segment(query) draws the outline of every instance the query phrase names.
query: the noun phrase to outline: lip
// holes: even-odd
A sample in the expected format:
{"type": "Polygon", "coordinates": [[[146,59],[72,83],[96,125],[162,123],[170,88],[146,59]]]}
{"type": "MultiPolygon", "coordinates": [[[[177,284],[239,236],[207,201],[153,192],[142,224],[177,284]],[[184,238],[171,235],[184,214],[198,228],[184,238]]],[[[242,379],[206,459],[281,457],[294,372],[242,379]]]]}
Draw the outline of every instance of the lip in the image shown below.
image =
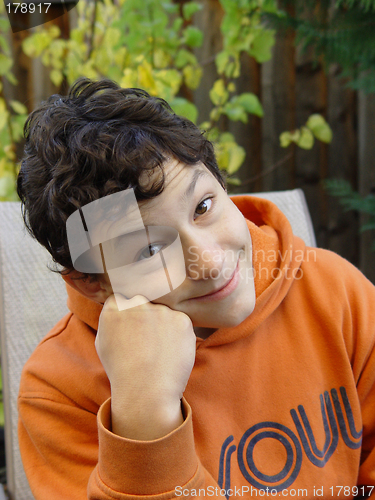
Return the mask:
{"type": "Polygon", "coordinates": [[[232,276],[226,284],[218,290],[208,294],[201,296],[189,299],[189,300],[193,300],[202,302],[215,301],[221,300],[225,298],[231,294],[237,287],[239,282],[239,261],[238,261],[234,272],[232,276]]]}

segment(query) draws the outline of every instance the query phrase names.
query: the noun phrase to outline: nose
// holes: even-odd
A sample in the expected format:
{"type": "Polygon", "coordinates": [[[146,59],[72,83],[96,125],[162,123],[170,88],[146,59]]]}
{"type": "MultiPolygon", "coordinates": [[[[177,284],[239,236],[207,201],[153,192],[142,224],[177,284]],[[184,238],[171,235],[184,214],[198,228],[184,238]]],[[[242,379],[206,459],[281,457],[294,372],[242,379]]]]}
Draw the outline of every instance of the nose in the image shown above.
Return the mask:
{"type": "Polygon", "coordinates": [[[183,245],[186,268],[186,274],[190,279],[197,280],[217,279],[221,274],[224,266],[225,258],[225,250],[213,242],[194,240],[196,241],[191,241],[189,245],[183,245]]]}

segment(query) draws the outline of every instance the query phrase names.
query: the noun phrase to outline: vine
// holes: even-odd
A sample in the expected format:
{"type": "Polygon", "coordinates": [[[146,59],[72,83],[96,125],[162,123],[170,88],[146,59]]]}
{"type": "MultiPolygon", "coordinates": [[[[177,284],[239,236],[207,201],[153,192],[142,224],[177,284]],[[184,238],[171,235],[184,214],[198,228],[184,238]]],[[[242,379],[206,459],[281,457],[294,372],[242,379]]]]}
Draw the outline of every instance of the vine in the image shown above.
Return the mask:
{"type": "MultiPolygon", "coordinates": [[[[68,40],[63,38],[58,26],[50,23],[35,29],[23,42],[22,47],[25,54],[31,58],[39,58],[48,69],[51,81],[59,88],[66,84],[72,84],[80,75],[95,79],[106,77],[118,82],[122,87],[139,87],[168,101],[175,112],[184,116],[197,124],[198,110],[194,103],[185,97],[200,87],[204,66],[198,60],[195,52],[202,44],[204,34],[194,24],[194,16],[202,9],[202,4],[193,0],[176,3],[172,0],[135,0],[101,1],[81,0],[77,5],[77,24],[70,32],[68,40]]],[[[241,72],[240,61],[242,53],[246,53],[260,63],[270,60],[275,39],[275,31],[264,26],[261,19],[264,13],[277,13],[277,0],[219,0],[224,13],[221,28],[223,48],[215,57],[218,77],[208,95],[213,105],[208,121],[198,124],[215,144],[219,167],[228,173],[228,181],[236,184],[240,182],[234,176],[244,161],[245,151],[236,141],[234,136],[222,127],[222,116],[232,121],[247,122],[249,114],[263,117],[263,108],[257,96],[249,92],[238,94],[236,90],[236,82],[241,72]]],[[[14,177],[17,171],[15,152],[15,146],[21,138],[22,126],[26,118],[26,109],[20,102],[8,101],[0,94],[0,126],[1,142],[6,145],[0,157],[0,197],[14,198],[14,177]]],[[[3,35],[0,42],[4,53],[0,55],[0,76],[15,84],[15,79],[11,71],[13,62],[7,40],[3,35]]],[[[6,18],[2,15],[0,29],[5,32],[8,27],[6,18]]],[[[0,13],[4,13],[4,5],[0,4],[0,13]]]]}

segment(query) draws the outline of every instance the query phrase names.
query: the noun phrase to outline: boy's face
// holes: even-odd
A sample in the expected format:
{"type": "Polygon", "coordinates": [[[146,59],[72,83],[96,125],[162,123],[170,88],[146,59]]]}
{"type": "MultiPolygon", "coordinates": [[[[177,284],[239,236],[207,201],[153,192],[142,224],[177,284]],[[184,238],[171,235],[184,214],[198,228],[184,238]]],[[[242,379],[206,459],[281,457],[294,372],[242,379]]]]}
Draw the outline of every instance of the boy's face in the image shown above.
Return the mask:
{"type": "MultiPolygon", "coordinates": [[[[163,165],[165,177],[165,188],[162,194],[150,200],[138,203],[144,226],[168,226],[178,231],[184,255],[186,268],[186,278],[175,290],[151,302],[166,305],[172,309],[183,312],[189,316],[195,326],[213,328],[235,326],[244,320],[254,309],[255,301],[255,292],[252,274],[252,245],[249,231],[244,218],[215,178],[203,164],[188,167],[174,159],[163,165]]],[[[156,254],[163,246],[155,244],[151,250],[156,254]]],[[[147,185],[155,180],[155,176],[150,179],[145,176],[143,182],[147,185]]]]}

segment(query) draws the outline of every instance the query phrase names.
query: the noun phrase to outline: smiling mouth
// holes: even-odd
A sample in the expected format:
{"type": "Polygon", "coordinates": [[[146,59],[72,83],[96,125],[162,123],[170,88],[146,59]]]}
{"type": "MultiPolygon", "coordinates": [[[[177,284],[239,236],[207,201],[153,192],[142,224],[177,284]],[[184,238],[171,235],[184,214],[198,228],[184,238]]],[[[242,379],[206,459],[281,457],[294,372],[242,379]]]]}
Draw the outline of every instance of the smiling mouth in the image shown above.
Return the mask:
{"type": "Polygon", "coordinates": [[[191,298],[190,300],[201,300],[208,299],[206,300],[213,299],[220,299],[225,297],[234,291],[238,284],[238,279],[239,261],[238,261],[235,269],[230,279],[221,287],[217,289],[212,291],[207,294],[191,298]]]}

